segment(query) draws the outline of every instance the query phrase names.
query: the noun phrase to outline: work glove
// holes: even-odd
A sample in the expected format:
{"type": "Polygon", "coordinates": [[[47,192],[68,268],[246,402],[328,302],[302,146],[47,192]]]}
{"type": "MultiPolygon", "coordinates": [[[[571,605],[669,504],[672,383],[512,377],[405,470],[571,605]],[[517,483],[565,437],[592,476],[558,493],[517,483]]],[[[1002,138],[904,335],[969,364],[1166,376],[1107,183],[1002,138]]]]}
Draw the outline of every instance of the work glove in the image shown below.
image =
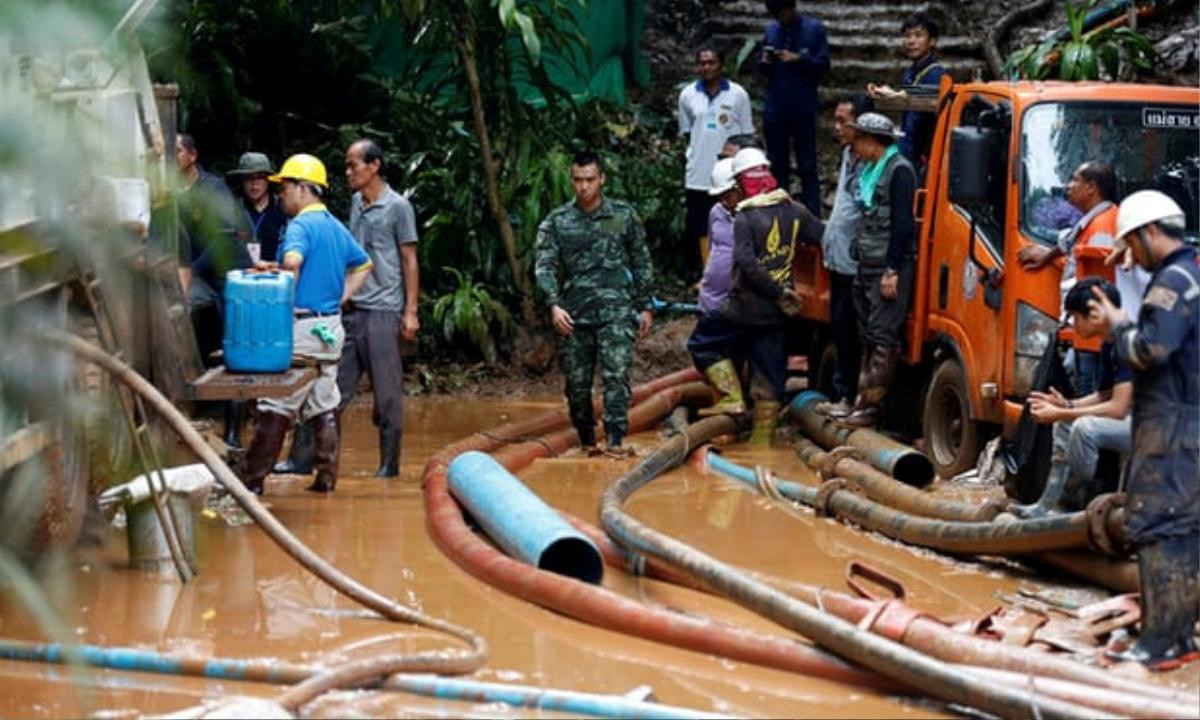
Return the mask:
{"type": "Polygon", "coordinates": [[[777,301],[778,305],[783,312],[790,317],[795,317],[800,315],[802,311],[803,302],[801,297],[791,288],[784,289],[777,301]]]}

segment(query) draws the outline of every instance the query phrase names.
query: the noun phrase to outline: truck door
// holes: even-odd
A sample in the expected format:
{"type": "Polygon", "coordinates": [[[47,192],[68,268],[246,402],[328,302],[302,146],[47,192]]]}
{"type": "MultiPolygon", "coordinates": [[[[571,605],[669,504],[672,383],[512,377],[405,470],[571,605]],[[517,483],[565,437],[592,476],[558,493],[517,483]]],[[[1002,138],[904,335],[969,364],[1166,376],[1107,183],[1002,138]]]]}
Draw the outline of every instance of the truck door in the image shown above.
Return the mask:
{"type": "Polygon", "coordinates": [[[1007,212],[1011,118],[1007,103],[1001,97],[973,91],[950,111],[948,134],[951,141],[943,144],[936,197],[946,198],[946,202],[932,204],[926,307],[928,314],[927,333],[953,345],[962,366],[963,388],[969,398],[971,419],[999,423],[1003,417],[1003,404],[999,393],[1005,346],[1002,322],[1003,295],[1001,289],[1007,212]],[[960,190],[966,182],[974,182],[976,189],[968,198],[960,190]]]}

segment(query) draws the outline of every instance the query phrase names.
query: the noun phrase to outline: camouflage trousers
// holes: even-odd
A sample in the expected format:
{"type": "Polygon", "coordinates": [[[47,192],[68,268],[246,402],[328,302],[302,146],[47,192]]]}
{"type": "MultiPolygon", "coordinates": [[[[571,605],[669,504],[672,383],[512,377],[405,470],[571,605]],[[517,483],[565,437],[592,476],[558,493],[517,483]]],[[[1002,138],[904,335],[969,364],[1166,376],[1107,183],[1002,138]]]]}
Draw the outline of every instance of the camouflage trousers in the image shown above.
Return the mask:
{"type": "Polygon", "coordinates": [[[594,439],[594,423],[592,389],[597,359],[602,369],[603,383],[603,420],[606,433],[625,435],[628,425],[628,410],[631,395],[629,373],[635,341],[635,328],[631,320],[620,320],[598,325],[576,325],[571,335],[561,339],[559,359],[565,382],[565,389],[572,423],[585,444],[594,439]]]}

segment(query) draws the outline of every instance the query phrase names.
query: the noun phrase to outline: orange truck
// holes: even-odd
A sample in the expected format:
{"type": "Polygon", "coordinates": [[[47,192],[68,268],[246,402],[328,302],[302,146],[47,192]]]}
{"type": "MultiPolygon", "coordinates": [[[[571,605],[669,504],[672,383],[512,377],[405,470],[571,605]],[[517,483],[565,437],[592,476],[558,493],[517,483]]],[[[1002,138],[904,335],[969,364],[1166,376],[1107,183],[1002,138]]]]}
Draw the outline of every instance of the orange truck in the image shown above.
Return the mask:
{"type": "MultiPolygon", "coordinates": [[[[939,475],[947,478],[973,466],[982,443],[989,435],[1014,431],[1042,354],[1059,330],[1061,262],[1031,272],[1019,266],[1016,254],[1027,244],[1053,244],[1071,216],[1063,194],[1068,178],[1081,161],[1100,160],[1113,164],[1124,193],[1152,186],[1173,196],[1186,211],[1188,235],[1195,242],[1200,189],[1200,88],[1133,84],[1038,82],[979,82],[956,84],[945,77],[932,110],[938,115],[925,186],[917,191],[914,210],[918,221],[916,273],[911,314],[907,322],[904,364],[887,409],[889,415],[921,428],[927,452],[939,475]]],[[[806,304],[801,328],[810,344],[810,386],[828,392],[836,357],[831,334],[854,329],[829,327],[829,283],[817,247],[804,247],[796,255],[794,276],[806,304]]]]}

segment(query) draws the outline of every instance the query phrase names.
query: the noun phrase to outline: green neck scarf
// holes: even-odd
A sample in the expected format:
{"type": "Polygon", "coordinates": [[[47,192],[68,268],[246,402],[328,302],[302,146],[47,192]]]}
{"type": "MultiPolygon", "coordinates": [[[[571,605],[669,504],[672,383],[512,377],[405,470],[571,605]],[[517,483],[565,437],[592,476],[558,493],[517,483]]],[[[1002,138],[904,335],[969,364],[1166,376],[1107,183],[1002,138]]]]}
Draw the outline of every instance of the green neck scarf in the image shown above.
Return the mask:
{"type": "Polygon", "coordinates": [[[873,207],[873,198],[876,187],[886,165],[892,156],[896,155],[899,150],[897,143],[891,143],[879,159],[866,167],[860,175],[860,196],[865,208],[869,209],[873,207]]]}

